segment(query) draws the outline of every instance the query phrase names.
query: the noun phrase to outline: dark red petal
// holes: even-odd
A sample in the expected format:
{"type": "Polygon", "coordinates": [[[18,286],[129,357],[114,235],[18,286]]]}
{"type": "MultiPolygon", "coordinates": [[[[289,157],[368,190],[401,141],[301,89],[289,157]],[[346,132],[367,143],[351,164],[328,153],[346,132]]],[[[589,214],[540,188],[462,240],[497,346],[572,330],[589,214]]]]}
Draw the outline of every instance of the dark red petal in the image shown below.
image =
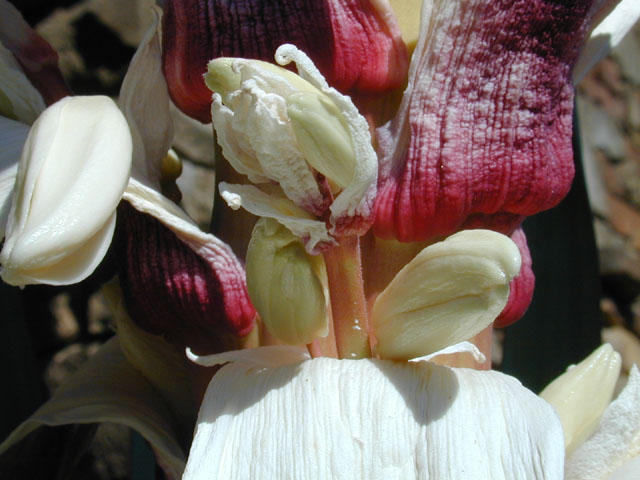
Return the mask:
{"type": "Polygon", "coordinates": [[[62,98],[71,94],[58,68],[58,56],[49,43],[33,30],[26,22],[18,10],[6,1],[0,12],[0,40],[5,48],[11,52],[20,64],[26,76],[43,97],[46,104],[51,105],[62,98]]]}
{"type": "Polygon", "coordinates": [[[583,0],[473,0],[464,2],[451,0],[446,2],[435,2],[429,33],[414,54],[409,87],[397,116],[392,123],[378,130],[379,150],[382,164],[374,230],[377,235],[404,241],[421,241],[450,234],[483,217],[488,226],[495,223],[501,231],[510,232],[527,216],[556,205],[568,191],[573,177],[572,128],[573,94],[571,70],[587,30],[592,2],[583,0]]]}
{"type": "Polygon", "coordinates": [[[254,326],[255,310],[249,300],[243,271],[238,271],[238,260],[220,252],[214,257],[205,258],[198,254],[155,218],[137,211],[125,201],[118,208],[116,243],[119,273],[127,308],[133,320],[144,329],[152,333],[164,335],[172,341],[195,348],[200,352],[217,350],[224,341],[224,336],[230,334],[241,336],[248,334],[254,326]]]}
{"type": "Polygon", "coordinates": [[[531,302],[533,294],[535,282],[535,277],[532,268],[532,262],[524,231],[519,227],[513,234],[511,238],[518,247],[520,251],[522,262],[519,275],[510,282],[510,295],[507,304],[499,316],[494,323],[494,327],[500,328],[508,326],[520,319],[525,313],[531,302]]]}
{"type": "Polygon", "coordinates": [[[401,86],[405,80],[408,67],[407,51],[394,17],[379,6],[375,7],[367,0],[248,0],[232,2],[220,0],[167,0],[163,21],[163,64],[173,102],[185,113],[205,123],[210,122],[211,93],[205,86],[202,78],[209,60],[222,56],[250,58],[273,62],[276,49],[284,43],[292,43],[309,55],[331,85],[343,91],[354,89],[378,91],[401,86]]]}

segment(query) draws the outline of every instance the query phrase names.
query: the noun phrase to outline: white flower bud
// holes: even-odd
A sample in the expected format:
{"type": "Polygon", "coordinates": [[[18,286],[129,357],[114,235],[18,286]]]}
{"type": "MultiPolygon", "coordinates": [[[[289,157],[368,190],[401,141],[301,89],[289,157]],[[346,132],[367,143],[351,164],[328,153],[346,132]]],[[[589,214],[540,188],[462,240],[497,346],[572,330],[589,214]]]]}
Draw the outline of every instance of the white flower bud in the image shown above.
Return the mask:
{"type": "Polygon", "coordinates": [[[15,285],[23,285],[35,283],[66,284],[78,282],[90,275],[102,259],[110,244],[115,224],[115,210],[128,182],[131,163],[132,144],[130,132],[125,118],[112,100],[103,96],[68,97],[47,108],[34,124],[26,141],[18,167],[13,201],[7,224],[5,244],[0,254],[1,274],[5,282],[15,285]]]}
{"type": "Polygon", "coordinates": [[[518,274],[520,267],[520,255],[517,246],[506,236],[487,230],[466,230],[451,236],[444,241],[428,246],[404,267],[375,301],[372,313],[372,327],[378,342],[378,352],[382,358],[395,359],[407,359],[424,356],[470,338],[488,326],[504,308],[509,295],[509,283],[518,274]]]}
{"type": "Polygon", "coordinates": [[[598,425],[601,417],[611,400],[621,367],[621,356],[608,344],[604,344],[577,365],[571,366],[567,371],[552,382],[541,392],[540,396],[551,404],[556,410],[562,423],[565,437],[565,447],[568,456],[592,434],[598,425]]]}
{"type": "Polygon", "coordinates": [[[291,344],[310,344],[315,338],[327,336],[328,330],[327,300],[328,298],[326,273],[323,257],[308,255],[301,241],[275,220],[263,217],[256,225],[248,248],[246,266],[248,291],[251,300],[270,333],[284,342],[291,344]]]}

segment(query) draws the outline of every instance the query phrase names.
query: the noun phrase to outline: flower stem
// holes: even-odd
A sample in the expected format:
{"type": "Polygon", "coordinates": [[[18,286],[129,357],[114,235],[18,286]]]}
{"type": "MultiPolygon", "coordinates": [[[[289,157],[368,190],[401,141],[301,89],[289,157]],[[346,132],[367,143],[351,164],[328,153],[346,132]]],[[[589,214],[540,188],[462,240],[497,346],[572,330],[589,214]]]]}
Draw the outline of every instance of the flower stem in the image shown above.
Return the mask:
{"type": "Polygon", "coordinates": [[[359,238],[355,236],[339,238],[339,244],[324,253],[328,277],[331,305],[336,341],[338,357],[349,359],[367,358],[371,356],[371,351],[368,333],[368,321],[361,266],[359,238]]]}

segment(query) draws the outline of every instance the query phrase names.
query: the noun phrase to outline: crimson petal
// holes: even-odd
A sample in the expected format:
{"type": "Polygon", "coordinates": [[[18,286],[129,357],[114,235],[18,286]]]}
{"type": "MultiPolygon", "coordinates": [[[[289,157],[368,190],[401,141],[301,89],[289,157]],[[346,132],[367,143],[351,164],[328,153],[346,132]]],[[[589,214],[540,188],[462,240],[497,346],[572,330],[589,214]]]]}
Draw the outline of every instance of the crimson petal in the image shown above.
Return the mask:
{"type": "Polygon", "coordinates": [[[589,26],[593,1],[575,0],[558,1],[552,0],[424,0],[421,38],[412,60],[408,87],[396,118],[378,130],[381,162],[380,188],[376,203],[375,233],[381,237],[409,241],[421,241],[448,235],[470,224],[492,228],[510,235],[524,217],[556,205],[568,191],[573,177],[572,127],[573,93],[571,71],[589,26]]]}
{"type": "Polygon", "coordinates": [[[172,99],[183,112],[205,123],[210,122],[211,93],[202,80],[208,61],[218,57],[241,57],[272,62],[277,48],[284,43],[294,44],[311,58],[332,86],[344,92],[354,89],[369,91],[379,91],[401,86],[405,80],[408,67],[408,54],[392,11],[388,5],[366,0],[248,0],[231,2],[219,0],[167,0],[163,21],[163,65],[172,99]]]}
{"type": "Polygon", "coordinates": [[[117,233],[117,253],[119,274],[127,308],[133,320],[142,328],[154,334],[163,334],[174,343],[191,346],[194,350],[211,352],[220,350],[229,334],[243,336],[249,333],[253,327],[256,313],[248,297],[243,269],[230,251],[221,251],[215,245],[207,258],[198,254],[172,231],[152,216],[141,213],[126,202],[122,202],[118,208],[117,233]]]}

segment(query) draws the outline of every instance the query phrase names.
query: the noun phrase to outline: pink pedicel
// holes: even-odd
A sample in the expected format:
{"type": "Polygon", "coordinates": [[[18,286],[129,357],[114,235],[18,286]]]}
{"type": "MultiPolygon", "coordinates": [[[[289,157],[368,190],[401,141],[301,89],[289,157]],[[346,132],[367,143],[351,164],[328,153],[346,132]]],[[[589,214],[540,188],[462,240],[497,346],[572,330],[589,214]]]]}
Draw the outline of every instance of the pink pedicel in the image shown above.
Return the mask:
{"type": "Polygon", "coordinates": [[[211,93],[205,85],[202,77],[210,60],[219,57],[240,57],[274,62],[274,53],[279,46],[290,42],[309,55],[331,86],[348,93],[353,90],[380,91],[401,86],[405,80],[408,67],[407,51],[394,17],[364,0],[247,0],[230,3],[222,0],[167,0],[163,21],[163,66],[172,99],[184,113],[205,123],[210,122],[211,93]]]}
{"type": "Polygon", "coordinates": [[[409,241],[423,241],[443,237],[469,226],[489,228],[511,235],[523,218],[556,205],[569,190],[573,176],[572,128],[573,94],[571,70],[588,29],[592,2],[580,0],[557,2],[546,0],[472,0],[465,2],[435,2],[428,36],[421,39],[412,59],[409,86],[395,120],[377,130],[381,166],[374,232],[381,237],[409,241]]]}
{"type": "Polygon", "coordinates": [[[203,351],[217,346],[225,334],[243,336],[249,333],[253,327],[256,314],[247,294],[244,269],[230,250],[212,244],[208,257],[197,253],[155,218],[137,211],[126,202],[122,202],[118,209],[117,250],[119,273],[127,309],[134,321],[142,328],[151,333],[164,335],[172,341],[203,351]]]}

